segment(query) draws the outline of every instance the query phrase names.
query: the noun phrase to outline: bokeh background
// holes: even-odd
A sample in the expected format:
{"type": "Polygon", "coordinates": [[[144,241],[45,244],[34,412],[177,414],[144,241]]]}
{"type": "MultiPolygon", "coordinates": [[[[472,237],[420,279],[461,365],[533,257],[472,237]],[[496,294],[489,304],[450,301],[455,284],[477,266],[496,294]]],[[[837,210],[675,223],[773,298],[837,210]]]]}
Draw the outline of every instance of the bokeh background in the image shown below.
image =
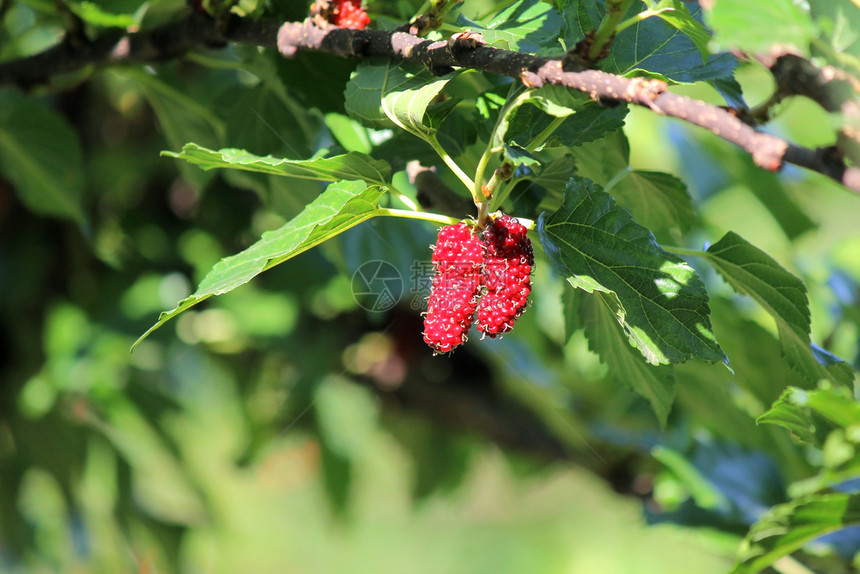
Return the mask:
{"type": "MultiPolygon", "coordinates": [[[[427,222],[371,221],[262,275],[249,285],[186,312],[129,351],[132,344],[158,317],[190,292],[219,258],[238,252],[300,211],[322,188],[314,182],[209,172],[158,155],[190,141],[296,158],[340,145],[334,134],[357,128],[343,114],[342,88],[354,63],[309,54],[290,62],[254,49],[230,47],[148,67],[87,70],[30,93],[0,89],[0,130],[23,120],[46,149],[45,162],[74,167],[68,186],[81,210],[59,218],[16,194],[12,180],[0,177],[0,572],[19,572],[562,573],[715,573],[729,570],[738,541],[765,508],[784,499],[784,485],[810,467],[782,429],[756,427],[753,417],[797,377],[780,364],[773,323],[761,310],[735,294],[709,269],[701,269],[711,291],[714,327],[736,370],[694,363],[677,369],[678,401],[666,428],[660,428],[646,401],[612,379],[579,332],[568,339],[562,322],[561,281],[539,257],[532,306],[509,337],[470,342],[451,357],[434,357],[421,340],[421,319],[410,290],[412,265],[429,259],[435,228],[427,222]],[[354,297],[354,272],[374,259],[392,263],[404,279],[400,303],[383,312],[366,310],[354,297]]],[[[687,245],[697,248],[733,229],[806,280],[810,293],[814,341],[858,364],[859,200],[825,179],[790,168],[778,176],[756,170],[747,156],[712,136],[635,109],[626,124],[632,167],[672,172],[689,184],[699,219],[687,245]]],[[[36,52],[55,40],[62,28],[58,16],[35,1],[18,1],[2,20],[0,59],[36,52]]],[[[812,147],[833,140],[829,119],[810,103],[795,101],[783,108],[774,130],[812,147]]],[[[765,71],[749,65],[737,73],[749,102],[766,98],[771,88],[765,71]]],[[[377,13],[411,15],[418,3],[370,2],[377,13]]],[[[709,87],[676,87],[680,91],[719,104],[720,96],[709,87]]],[[[183,6],[166,1],[149,3],[153,19],[183,6]]],[[[301,18],[305,7],[273,2],[284,18],[301,18]]],[[[489,0],[463,8],[475,19],[495,8],[489,0]]],[[[136,2],[113,2],[110,12],[133,13],[136,2]]]]}

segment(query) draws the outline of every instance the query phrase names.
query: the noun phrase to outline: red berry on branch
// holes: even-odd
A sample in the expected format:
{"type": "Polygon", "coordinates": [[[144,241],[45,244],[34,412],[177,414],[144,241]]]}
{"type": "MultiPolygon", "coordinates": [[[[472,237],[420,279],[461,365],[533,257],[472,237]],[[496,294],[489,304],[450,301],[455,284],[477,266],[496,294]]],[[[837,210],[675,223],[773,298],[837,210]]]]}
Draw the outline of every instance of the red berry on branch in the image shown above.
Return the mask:
{"type": "Polygon", "coordinates": [[[514,320],[525,311],[531,289],[530,275],[534,264],[533,250],[525,227],[514,218],[507,215],[502,215],[488,223],[483,235],[487,242],[487,251],[482,275],[484,292],[477,309],[477,329],[492,338],[512,330],[514,320]]]}
{"type": "Polygon", "coordinates": [[[435,272],[424,323],[424,341],[437,353],[447,353],[466,341],[468,331],[472,323],[475,310],[477,305],[486,248],[483,242],[473,234],[466,222],[440,228],[432,259],[435,272]]]}

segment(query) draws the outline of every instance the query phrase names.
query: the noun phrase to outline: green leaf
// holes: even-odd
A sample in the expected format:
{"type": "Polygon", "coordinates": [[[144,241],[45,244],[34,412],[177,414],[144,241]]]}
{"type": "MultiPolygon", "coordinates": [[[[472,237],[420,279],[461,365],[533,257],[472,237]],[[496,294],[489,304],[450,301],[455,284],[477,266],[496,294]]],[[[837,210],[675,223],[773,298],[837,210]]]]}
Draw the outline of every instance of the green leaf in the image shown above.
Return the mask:
{"type": "Polygon", "coordinates": [[[708,44],[710,40],[710,35],[701,22],[692,17],[686,5],[680,0],[662,0],[656,1],[652,0],[648,3],[655,16],[660,18],[666,23],[684,34],[689,38],[700,52],[703,64],[707,61],[709,54],[708,44]]]}
{"type": "MultiPolygon", "coordinates": [[[[193,141],[208,146],[220,146],[226,139],[226,124],[206,105],[181,92],[157,77],[146,72],[142,69],[124,68],[119,72],[114,72],[132,80],[146,97],[157,117],[159,126],[170,148],[177,149],[187,142],[193,141]]],[[[181,172],[188,181],[194,182],[198,185],[203,185],[208,178],[198,170],[187,168],[181,172]]]]}
{"type": "Polygon", "coordinates": [[[348,114],[358,120],[364,125],[375,128],[388,128],[396,126],[425,139],[435,133],[435,129],[423,123],[426,110],[446,85],[455,75],[454,73],[439,77],[432,75],[426,67],[414,63],[373,60],[361,63],[351,77],[345,89],[345,103],[348,114]]]}
{"type": "Polygon", "coordinates": [[[803,55],[809,53],[809,44],[817,35],[816,27],[807,9],[794,0],[775,0],[752,4],[744,0],[719,0],[708,10],[706,19],[709,25],[714,31],[713,46],[719,50],[739,49],[752,54],[767,54],[774,45],[792,46],[795,51],[803,55]]]}
{"type": "Polygon", "coordinates": [[[683,181],[670,174],[659,172],[634,170],[627,173],[611,188],[611,192],[620,205],[631,212],[639,223],[652,230],[676,229],[683,233],[689,230],[693,217],[691,198],[683,181]]]}
{"type": "Polygon", "coordinates": [[[67,5],[71,11],[85,22],[94,26],[124,28],[125,29],[140,24],[132,14],[117,14],[105,11],[93,2],[84,1],[79,3],[69,2],[67,5]]]}
{"type": "Polygon", "coordinates": [[[772,507],[750,530],[741,545],[738,563],[733,570],[733,574],[753,574],[771,565],[778,559],[800,548],[805,544],[823,535],[851,526],[860,524],[860,494],[835,493],[808,496],[783,504],[772,507]]]}
{"type": "Polygon", "coordinates": [[[810,315],[805,286],[802,281],[787,271],[768,255],[733,232],[729,232],[718,242],[710,247],[702,254],[737,292],[750,296],[774,318],[777,324],[780,341],[786,359],[795,370],[813,383],[826,378],[849,386],[853,381],[853,371],[850,366],[829,354],[826,358],[820,352],[816,353],[810,343],[810,315]]]}
{"type": "Polygon", "coordinates": [[[581,323],[584,326],[590,349],[597,353],[603,363],[607,365],[613,378],[629,386],[649,401],[660,423],[664,428],[675,397],[675,384],[672,367],[667,365],[655,366],[643,362],[639,354],[630,344],[622,331],[618,328],[619,322],[614,311],[617,307],[611,296],[605,293],[597,292],[583,297],[579,310],[581,323]]]}
{"type": "Polygon", "coordinates": [[[629,162],[629,144],[623,130],[618,130],[596,140],[569,149],[577,161],[577,173],[592,180],[600,185],[605,185],[628,168],[629,162]]]}
{"type": "Polygon", "coordinates": [[[796,436],[799,440],[812,444],[816,444],[815,425],[810,412],[806,406],[807,400],[807,392],[793,387],[785,390],[778,400],[773,404],[771,408],[756,419],[757,424],[771,424],[783,427],[796,436]]]}
{"type": "Polygon", "coordinates": [[[374,159],[364,153],[352,152],[328,158],[320,158],[305,160],[293,160],[268,156],[263,157],[252,154],[244,150],[227,148],[216,151],[208,149],[193,143],[183,145],[181,152],[161,152],[164,156],[185,160],[205,170],[220,168],[235,169],[305,179],[325,181],[350,180],[362,180],[369,183],[384,185],[390,181],[390,167],[386,162],[374,159]]]}
{"type": "Polygon", "coordinates": [[[81,223],[85,220],[82,205],[84,182],[84,164],[80,143],[76,133],[63,116],[42,104],[11,94],[5,94],[0,100],[0,171],[13,185],[16,193],[22,202],[34,212],[49,216],[69,218],[81,223]]]}
{"type": "MultiPolygon", "coordinates": [[[[667,26],[656,18],[647,18],[621,31],[611,44],[609,56],[600,62],[599,67],[604,71],[623,75],[636,74],[641,70],[661,75],[673,81],[690,83],[731,77],[737,60],[729,54],[710,55],[704,63],[699,46],[686,34],[678,29],[667,26]]],[[[605,4],[600,2],[582,2],[578,0],[564,0],[566,29],[564,37],[566,46],[571,47],[584,38],[587,33],[597,27],[605,12],[605,4]]],[[[648,8],[641,2],[636,2],[625,16],[629,18],[648,8]]],[[[692,20],[701,21],[701,8],[694,3],[689,11],[692,20]]]]}
{"type": "Polygon", "coordinates": [[[225,294],[246,283],[261,273],[315,246],[376,215],[383,189],[377,186],[368,186],[362,181],[341,181],[332,184],[297,216],[279,229],[265,233],[260,240],[240,253],[223,259],[213,267],[200,284],[195,293],[183,300],[172,310],[163,312],[156,323],[138,339],[135,345],[169,320],[211,296],[225,294]]]}
{"type": "Polygon", "coordinates": [[[568,183],[562,205],[554,214],[541,214],[538,223],[538,231],[545,250],[558,269],[573,285],[589,292],[598,291],[612,295],[607,300],[630,341],[651,364],[677,363],[695,357],[711,361],[728,361],[712,331],[709,317],[708,294],[700,278],[686,262],[660,248],[649,231],[636,223],[629,212],[617,206],[613,198],[590,180],[575,176],[568,183]]]}
{"type": "Polygon", "coordinates": [[[557,39],[562,27],[563,21],[559,12],[549,4],[538,0],[518,0],[501,11],[485,26],[471,21],[461,14],[458,18],[458,24],[472,31],[480,32],[488,43],[497,47],[515,51],[536,52],[542,48],[557,47],[557,39]]]}

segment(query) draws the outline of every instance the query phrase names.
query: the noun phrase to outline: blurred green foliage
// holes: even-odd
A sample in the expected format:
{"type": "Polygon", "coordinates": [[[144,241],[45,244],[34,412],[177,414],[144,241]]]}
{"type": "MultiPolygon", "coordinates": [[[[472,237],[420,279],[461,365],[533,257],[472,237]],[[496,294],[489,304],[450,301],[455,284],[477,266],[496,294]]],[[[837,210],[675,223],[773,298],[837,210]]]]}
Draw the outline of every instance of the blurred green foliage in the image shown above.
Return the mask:
{"type": "MultiPolygon", "coordinates": [[[[236,171],[208,172],[158,154],[189,143],[306,160],[320,149],[428,156],[415,138],[365,129],[345,115],[342,91],[355,63],[313,54],[287,61],[267,51],[231,46],[149,66],[79,71],[25,95],[8,87],[0,90],[0,572],[486,572],[717,573],[731,569],[739,541],[765,512],[800,492],[808,495],[857,477],[857,422],[817,427],[817,441],[759,421],[787,416],[785,388],[833,398],[785,364],[773,318],[693,259],[709,291],[712,326],[733,367],[692,362],[674,366],[675,403],[663,427],[633,383],[602,363],[565,308],[576,304],[545,257],[538,260],[532,307],[502,340],[473,340],[451,357],[434,357],[421,340],[420,296],[410,284],[413,263],[428,260],[434,224],[374,219],[256,278],[251,284],[189,310],[128,352],[158,315],[189,295],[220,258],[239,252],[296,215],[325,188],[318,182],[236,171]],[[379,258],[394,264],[409,293],[387,312],[366,311],[355,300],[352,280],[361,264],[379,258]]],[[[814,343],[858,366],[860,358],[860,233],[858,200],[825,178],[790,168],[778,175],[760,172],[743,152],[714,137],[637,108],[625,117],[630,169],[667,171],[690,189],[696,216],[686,236],[667,228],[661,236],[696,250],[733,230],[803,280],[808,290],[814,343]]],[[[12,3],[0,25],[0,62],[36,53],[55,42],[64,28],[55,4],[22,0],[12,3]]],[[[145,28],[170,20],[186,8],[177,0],[67,3],[92,32],[130,22],[145,28]]],[[[831,121],[809,102],[794,100],[784,106],[774,129],[811,147],[833,140],[831,121]]],[[[619,133],[574,149],[581,172],[602,183],[600,169],[627,169],[619,133]]],[[[859,541],[850,531],[844,539],[819,542],[807,563],[823,572],[850,572],[859,541]]],[[[438,137],[467,164],[477,156],[472,110],[460,105],[438,137]]],[[[747,63],[735,74],[750,102],[766,98],[771,87],[763,69],[747,63]]],[[[375,0],[369,10],[381,22],[409,19],[419,2],[375,0]]],[[[240,3],[243,12],[300,20],[303,3],[240,3]]],[[[468,97],[494,90],[494,80],[466,73],[450,83],[452,92],[468,97]]],[[[467,2],[461,10],[469,20],[482,20],[507,2],[467,2]]],[[[716,104],[724,101],[708,84],[672,88],[716,104]]],[[[512,197],[509,205],[537,207],[542,197],[512,197]]],[[[394,182],[414,195],[402,170],[394,182]]],[[[736,16],[723,11],[718,31],[736,16]]],[[[553,158],[573,166],[568,154],[553,158]]]]}

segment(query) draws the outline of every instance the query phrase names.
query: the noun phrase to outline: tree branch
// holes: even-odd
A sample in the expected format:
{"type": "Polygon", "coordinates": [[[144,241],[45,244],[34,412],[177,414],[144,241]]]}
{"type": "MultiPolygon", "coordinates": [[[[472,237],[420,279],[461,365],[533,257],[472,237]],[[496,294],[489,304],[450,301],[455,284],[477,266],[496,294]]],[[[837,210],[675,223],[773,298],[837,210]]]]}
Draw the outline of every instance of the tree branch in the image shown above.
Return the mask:
{"type": "MultiPolygon", "coordinates": [[[[0,64],[0,85],[16,85],[27,88],[50,81],[52,77],[90,66],[153,62],[179,57],[197,47],[218,47],[230,41],[277,49],[286,57],[292,57],[301,51],[318,51],[351,58],[383,57],[420,63],[441,75],[455,67],[472,69],[512,77],[533,88],[552,83],[583,92],[603,103],[624,102],[649,108],[653,111],[706,129],[750,153],[757,165],[774,172],[785,163],[791,163],[830,177],[856,193],[860,193],[860,169],[847,165],[836,147],[810,149],[795,145],[774,135],[759,132],[725,109],[669,92],[664,82],[639,78],[627,78],[584,67],[574,62],[565,62],[487,46],[471,35],[457,35],[447,42],[426,40],[404,32],[367,29],[351,30],[334,27],[319,28],[310,21],[279,23],[238,18],[216,21],[202,14],[194,13],[180,21],[138,33],[110,34],[81,46],[65,41],[37,55],[0,64]]],[[[807,93],[795,88],[795,93],[807,93]]],[[[846,102],[838,104],[843,110],[846,102]]]]}

